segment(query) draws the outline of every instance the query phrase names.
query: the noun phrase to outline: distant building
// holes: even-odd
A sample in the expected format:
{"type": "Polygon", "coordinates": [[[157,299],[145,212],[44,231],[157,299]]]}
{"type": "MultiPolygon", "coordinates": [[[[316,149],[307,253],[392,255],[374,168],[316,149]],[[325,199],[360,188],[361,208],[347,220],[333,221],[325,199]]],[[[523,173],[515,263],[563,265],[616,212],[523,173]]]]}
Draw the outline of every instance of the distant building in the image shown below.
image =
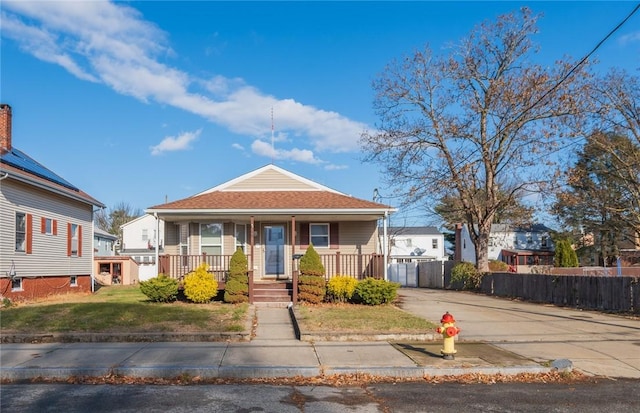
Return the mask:
{"type": "Polygon", "coordinates": [[[152,214],[145,214],[133,220],[121,225],[122,235],[122,244],[120,248],[119,254],[123,256],[129,256],[138,264],[139,268],[138,276],[140,281],[147,280],[158,275],[156,260],[156,243],[158,243],[158,254],[164,254],[164,221],[156,219],[152,214]]]}
{"type": "Polygon", "coordinates": [[[115,245],[117,240],[117,236],[109,233],[97,227],[94,227],[94,256],[115,256],[115,245]]]}
{"type": "MultiPolygon", "coordinates": [[[[390,261],[394,263],[428,261],[443,261],[448,259],[445,249],[444,240],[444,236],[435,226],[422,226],[418,227],[388,227],[387,233],[390,261]]],[[[378,232],[382,235],[382,228],[378,232]]]]}

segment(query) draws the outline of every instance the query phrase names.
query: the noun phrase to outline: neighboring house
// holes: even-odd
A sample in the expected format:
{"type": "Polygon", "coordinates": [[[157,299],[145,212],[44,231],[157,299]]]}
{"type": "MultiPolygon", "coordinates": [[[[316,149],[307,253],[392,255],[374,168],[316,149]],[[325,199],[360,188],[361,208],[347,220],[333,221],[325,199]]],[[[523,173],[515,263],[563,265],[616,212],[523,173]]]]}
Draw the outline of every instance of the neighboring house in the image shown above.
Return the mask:
{"type": "MultiPolygon", "coordinates": [[[[489,260],[499,260],[509,264],[511,271],[522,272],[529,272],[533,266],[552,266],[554,258],[554,247],[550,235],[551,230],[544,225],[536,224],[526,227],[517,226],[506,224],[492,224],[489,241],[488,256],[489,260]]],[[[466,225],[458,224],[456,230],[456,260],[476,263],[475,249],[466,225]]]]}
{"type": "Polygon", "coordinates": [[[94,239],[93,243],[94,249],[94,255],[98,257],[111,256],[115,255],[115,244],[117,240],[117,236],[109,233],[99,228],[94,226],[94,239]]]}
{"type": "Polygon", "coordinates": [[[158,245],[158,254],[164,254],[164,222],[151,215],[145,214],[120,226],[122,234],[122,243],[118,254],[131,257],[139,266],[139,278],[142,282],[158,275],[156,263],[156,245],[158,245]]]}
{"type": "MultiPolygon", "coordinates": [[[[440,261],[449,260],[445,252],[444,240],[444,236],[436,227],[430,226],[422,226],[420,227],[388,227],[387,234],[389,249],[389,256],[392,262],[396,263],[428,261],[440,261]]],[[[382,228],[378,230],[382,233],[382,228]]]]}
{"type": "Polygon", "coordinates": [[[94,208],[104,205],[30,157],[12,146],[12,121],[11,106],[0,103],[0,296],[12,299],[26,299],[74,291],[91,291],[93,286],[92,279],[93,257],[93,222],[94,208]]]}
{"type": "Polygon", "coordinates": [[[311,244],[321,257],[328,277],[338,274],[361,278],[366,276],[385,277],[384,255],[376,253],[382,250],[378,244],[378,219],[386,224],[388,215],[396,210],[386,205],[356,198],[329,188],[271,164],[258,169],[185,199],[151,207],[145,212],[156,215],[164,221],[165,246],[160,262],[160,271],[179,278],[205,260],[220,282],[224,280],[230,257],[240,247],[247,256],[253,280],[289,280],[298,263],[297,260],[311,244]]]}

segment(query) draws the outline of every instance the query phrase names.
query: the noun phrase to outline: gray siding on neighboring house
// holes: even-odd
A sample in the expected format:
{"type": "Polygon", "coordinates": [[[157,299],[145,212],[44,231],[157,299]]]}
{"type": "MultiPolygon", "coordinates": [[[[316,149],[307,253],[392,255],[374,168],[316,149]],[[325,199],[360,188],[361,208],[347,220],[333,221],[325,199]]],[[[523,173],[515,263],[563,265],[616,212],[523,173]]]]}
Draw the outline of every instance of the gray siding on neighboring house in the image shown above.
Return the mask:
{"type": "Polygon", "coordinates": [[[11,179],[4,179],[0,193],[0,223],[3,235],[0,239],[0,273],[7,274],[13,262],[18,277],[36,276],[84,275],[92,273],[93,242],[92,205],[73,200],[11,179]],[[15,252],[15,215],[17,211],[32,215],[32,253],[15,252]],[[81,249],[82,257],[67,257],[67,223],[80,225],[82,230],[81,249]],[[57,221],[57,235],[43,234],[41,222],[42,217],[57,221]]]}

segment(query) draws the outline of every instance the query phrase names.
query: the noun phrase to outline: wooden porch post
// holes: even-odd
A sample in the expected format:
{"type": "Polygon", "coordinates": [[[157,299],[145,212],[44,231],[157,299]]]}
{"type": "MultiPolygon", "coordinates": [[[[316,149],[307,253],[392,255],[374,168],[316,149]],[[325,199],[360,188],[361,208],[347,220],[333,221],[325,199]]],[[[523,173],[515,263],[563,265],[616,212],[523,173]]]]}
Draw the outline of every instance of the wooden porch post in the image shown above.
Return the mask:
{"type": "Polygon", "coordinates": [[[297,300],[298,290],[297,286],[298,282],[298,271],[296,263],[296,259],[294,258],[295,254],[295,246],[296,236],[295,225],[296,221],[295,220],[295,216],[291,216],[291,241],[292,273],[292,302],[297,305],[297,300]]]}
{"type": "Polygon", "coordinates": [[[249,303],[253,305],[254,299],[253,283],[254,271],[254,243],[255,245],[254,238],[254,216],[250,216],[250,251],[251,255],[250,268],[248,272],[248,285],[249,303]]]}

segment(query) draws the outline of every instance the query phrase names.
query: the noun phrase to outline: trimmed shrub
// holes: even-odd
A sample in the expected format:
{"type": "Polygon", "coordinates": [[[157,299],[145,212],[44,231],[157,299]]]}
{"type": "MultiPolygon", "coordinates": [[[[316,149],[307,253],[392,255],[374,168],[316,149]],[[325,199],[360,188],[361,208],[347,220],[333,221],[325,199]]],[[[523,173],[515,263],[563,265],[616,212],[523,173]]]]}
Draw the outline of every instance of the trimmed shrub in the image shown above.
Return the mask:
{"type": "Polygon", "coordinates": [[[164,274],[158,274],[158,276],[145,281],[140,281],[140,291],[152,301],[157,302],[168,302],[173,301],[177,298],[178,292],[178,281],[164,274]]]}
{"type": "Polygon", "coordinates": [[[358,281],[354,278],[347,276],[338,276],[340,275],[332,277],[327,284],[327,292],[326,297],[327,301],[344,303],[349,301],[353,297],[358,281]]]}
{"type": "Polygon", "coordinates": [[[498,260],[489,260],[489,270],[493,272],[504,272],[508,271],[509,265],[506,263],[502,261],[498,260]]]}
{"type": "Polygon", "coordinates": [[[187,274],[184,279],[184,293],[187,299],[195,303],[206,303],[212,300],[218,293],[218,284],[213,275],[208,272],[209,265],[203,262],[195,271],[187,274]]]}
{"type": "Polygon", "coordinates": [[[482,277],[482,273],[480,273],[472,263],[466,262],[461,262],[452,267],[451,282],[454,283],[461,283],[463,289],[475,289],[479,288],[481,281],[482,277]]]}
{"type": "Polygon", "coordinates": [[[371,278],[367,278],[358,282],[353,296],[355,302],[370,305],[378,305],[391,303],[397,296],[397,291],[400,286],[399,283],[392,282],[371,278]]]}
{"type": "Polygon", "coordinates": [[[325,269],[320,259],[320,257],[311,243],[305,253],[301,258],[299,266],[300,274],[298,281],[298,296],[300,300],[315,304],[323,302],[326,292],[325,269]]]}
{"type": "Polygon", "coordinates": [[[241,247],[238,247],[231,258],[228,277],[225,286],[224,301],[228,303],[240,303],[249,301],[248,274],[248,260],[241,247]]]}

